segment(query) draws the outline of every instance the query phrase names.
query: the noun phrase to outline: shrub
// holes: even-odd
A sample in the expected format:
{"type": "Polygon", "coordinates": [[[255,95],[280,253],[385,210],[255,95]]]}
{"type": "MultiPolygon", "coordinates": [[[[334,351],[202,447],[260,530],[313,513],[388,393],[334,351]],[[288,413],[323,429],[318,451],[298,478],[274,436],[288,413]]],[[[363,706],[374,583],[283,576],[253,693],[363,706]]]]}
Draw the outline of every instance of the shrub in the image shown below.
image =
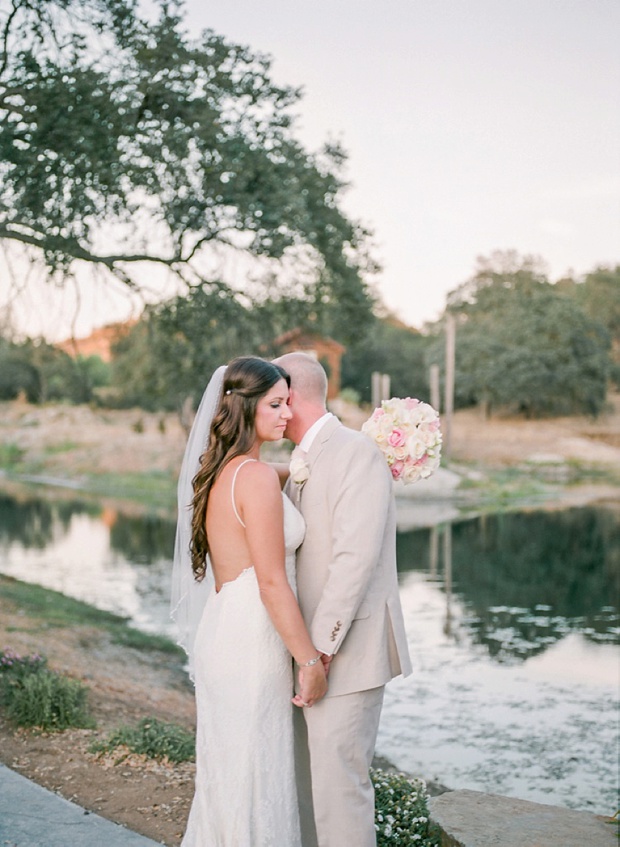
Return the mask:
{"type": "Polygon", "coordinates": [[[92,728],[94,724],[87,707],[87,689],[80,682],[45,669],[33,673],[27,674],[20,684],[8,687],[6,693],[7,714],[17,725],[25,727],[39,727],[46,730],[61,731],[70,727],[92,728]]]}
{"type": "Polygon", "coordinates": [[[9,468],[20,463],[24,455],[25,451],[17,444],[11,442],[3,444],[0,444],[0,466],[9,468]]]}
{"type": "Polygon", "coordinates": [[[47,660],[38,654],[22,657],[10,649],[5,649],[0,655],[0,694],[2,703],[6,708],[8,717],[18,725],[26,727],[36,726],[46,730],[60,731],[69,727],[92,727],[94,723],[88,712],[86,702],[87,690],[79,681],[68,678],[47,669],[47,660]]]}
{"type": "Polygon", "coordinates": [[[355,389],[351,387],[344,387],[340,392],[339,397],[343,402],[355,405],[359,405],[361,400],[361,396],[359,392],[355,389]]]}
{"type": "Polygon", "coordinates": [[[388,773],[378,769],[371,769],[371,777],[375,790],[375,828],[377,832],[377,847],[439,847],[439,836],[435,826],[429,821],[428,796],[425,781],[418,779],[411,779],[403,774],[388,773]]]}
{"type": "Polygon", "coordinates": [[[141,720],[136,727],[122,727],[112,733],[106,741],[97,742],[90,747],[92,752],[108,752],[123,745],[133,752],[157,759],[165,758],[176,763],[195,760],[195,740],[194,735],[178,725],[164,722],[152,717],[148,717],[141,720]]]}
{"type": "Polygon", "coordinates": [[[16,653],[11,648],[5,648],[0,655],[0,683],[2,683],[4,690],[7,686],[18,684],[28,675],[39,671],[45,668],[47,664],[47,660],[38,654],[23,657],[16,653]]]}

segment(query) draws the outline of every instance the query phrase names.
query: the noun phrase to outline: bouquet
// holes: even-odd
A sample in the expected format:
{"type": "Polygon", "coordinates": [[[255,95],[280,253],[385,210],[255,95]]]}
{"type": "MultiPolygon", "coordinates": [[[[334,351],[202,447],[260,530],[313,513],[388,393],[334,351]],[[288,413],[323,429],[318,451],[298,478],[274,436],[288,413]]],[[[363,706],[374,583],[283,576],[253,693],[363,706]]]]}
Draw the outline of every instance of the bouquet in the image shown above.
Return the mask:
{"type": "Polygon", "coordinates": [[[382,402],[381,407],[375,409],[371,416],[362,426],[361,430],[373,439],[385,456],[394,480],[402,480],[405,485],[428,477],[439,467],[442,441],[439,416],[433,407],[428,404],[412,398],[393,398],[382,402]]]}

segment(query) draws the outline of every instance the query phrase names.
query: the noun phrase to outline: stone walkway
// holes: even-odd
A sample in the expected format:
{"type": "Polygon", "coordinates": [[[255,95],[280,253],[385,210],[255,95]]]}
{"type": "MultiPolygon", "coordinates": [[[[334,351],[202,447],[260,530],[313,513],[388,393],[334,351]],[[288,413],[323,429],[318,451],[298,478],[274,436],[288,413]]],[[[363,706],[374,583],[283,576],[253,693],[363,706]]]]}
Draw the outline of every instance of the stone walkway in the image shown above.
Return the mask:
{"type": "Polygon", "coordinates": [[[158,843],[88,811],[56,795],[0,764],[0,846],[5,847],[158,847],[158,843]]]}
{"type": "Polygon", "coordinates": [[[443,829],[442,847],[618,847],[617,825],[593,814],[495,795],[466,790],[459,790],[445,793],[430,799],[429,806],[432,819],[443,829]]]}

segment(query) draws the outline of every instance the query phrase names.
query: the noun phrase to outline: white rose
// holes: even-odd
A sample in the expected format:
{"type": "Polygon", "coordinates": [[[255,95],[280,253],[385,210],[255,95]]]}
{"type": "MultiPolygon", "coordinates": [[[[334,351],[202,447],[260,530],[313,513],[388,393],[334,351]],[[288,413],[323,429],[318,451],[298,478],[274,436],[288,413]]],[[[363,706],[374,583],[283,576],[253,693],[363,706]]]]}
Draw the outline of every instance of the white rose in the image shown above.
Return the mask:
{"type": "Polygon", "coordinates": [[[421,458],[426,452],[426,446],[420,438],[417,429],[407,440],[407,448],[408,454],[415,461],[421,458]]]}
{"type": "Polygon", "coordinates": [[[299,455],[291,460],[290,467],[290,476],[294,483],[301,484],[305,483],[309,477],[309,467],[304,458],[299,455]]]}

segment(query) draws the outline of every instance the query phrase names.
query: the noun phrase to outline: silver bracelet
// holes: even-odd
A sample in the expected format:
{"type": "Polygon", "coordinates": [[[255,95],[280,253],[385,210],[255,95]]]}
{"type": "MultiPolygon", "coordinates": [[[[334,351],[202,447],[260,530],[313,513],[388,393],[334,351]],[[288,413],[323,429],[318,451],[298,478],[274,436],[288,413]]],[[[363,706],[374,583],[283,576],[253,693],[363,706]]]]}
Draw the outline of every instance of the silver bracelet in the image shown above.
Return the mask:
{"type": "Polygon", "coordinates": [[[313,659],[312,659],[305,663],[299,665],[299,667],[309,667],[313,666],[318,663],[321,659],[321,655],[320,653],[313,659]]]}

